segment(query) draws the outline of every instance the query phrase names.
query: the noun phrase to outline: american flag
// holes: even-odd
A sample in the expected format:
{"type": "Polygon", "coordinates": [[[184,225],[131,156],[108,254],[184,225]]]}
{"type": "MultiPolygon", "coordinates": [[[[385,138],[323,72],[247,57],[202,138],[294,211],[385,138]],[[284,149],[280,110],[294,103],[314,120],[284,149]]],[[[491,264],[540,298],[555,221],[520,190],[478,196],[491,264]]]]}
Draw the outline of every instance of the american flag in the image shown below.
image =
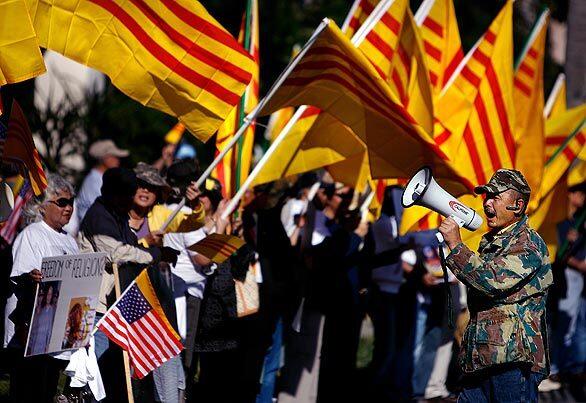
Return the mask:
{"type": "Polygon", "coordinates": [[[11,245],[15,238],[19,225],[22,209],[33,196],[33,192],[29,182],[26,180],[15,200],[13,209],[4,225],[0,231],[0,236],[4,239],[7,244],[11,245]]]}
{"type": "Polygon", "coordinates": [[[179,354],[183,348],[180,337],[170,324],[161,307],[149,278],[146,268],[126,290],[96,326],[111,340],[129,353],[131,369],[135,378],[142,378],[171,358],[179,354]]]}

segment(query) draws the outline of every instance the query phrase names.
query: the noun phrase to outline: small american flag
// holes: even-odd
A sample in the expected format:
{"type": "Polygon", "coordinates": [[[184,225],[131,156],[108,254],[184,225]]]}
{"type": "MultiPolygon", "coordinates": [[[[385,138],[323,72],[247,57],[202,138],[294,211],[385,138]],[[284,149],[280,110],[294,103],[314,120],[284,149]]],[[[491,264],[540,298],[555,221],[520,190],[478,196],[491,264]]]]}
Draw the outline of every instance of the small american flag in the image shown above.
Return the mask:
{"type": "Polygon", "coordinates": [[[179,354],[183,348],[180,337],[170,324],[161,307],[149,278],[146,268],[126,290],[96,326],[111,340],[129,353],[131,369],[135,378],[142,378],[171,358],[179,354]]]}
{"type": "Polygon", "coordinates": [[[0,236],[5,240],[7,244],[11,245],[15,238],[19,225],[22,209],[33,196],[33,192],[29,182],[26,180],[15,200],[13,209],[4,225],[0,231],[0,236]]]}

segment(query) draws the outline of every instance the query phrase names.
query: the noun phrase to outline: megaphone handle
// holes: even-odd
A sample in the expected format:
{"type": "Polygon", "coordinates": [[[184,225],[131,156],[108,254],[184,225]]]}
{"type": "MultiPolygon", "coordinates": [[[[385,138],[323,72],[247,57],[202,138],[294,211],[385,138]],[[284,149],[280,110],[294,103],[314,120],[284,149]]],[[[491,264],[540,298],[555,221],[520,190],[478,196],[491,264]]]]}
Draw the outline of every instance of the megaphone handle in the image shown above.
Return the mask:
{"type": "MultiPolygon", "coordinates": [[[[451,218],[457,223],[460,228],[462,228],[465,223],[465,221],[458,217],[453,215],[450,215],[449,218],[451,218]]],[[[445,240],[442,234],[439,231],[435,234],[436,238],[440,244],[444,243],[445,240]]]]}

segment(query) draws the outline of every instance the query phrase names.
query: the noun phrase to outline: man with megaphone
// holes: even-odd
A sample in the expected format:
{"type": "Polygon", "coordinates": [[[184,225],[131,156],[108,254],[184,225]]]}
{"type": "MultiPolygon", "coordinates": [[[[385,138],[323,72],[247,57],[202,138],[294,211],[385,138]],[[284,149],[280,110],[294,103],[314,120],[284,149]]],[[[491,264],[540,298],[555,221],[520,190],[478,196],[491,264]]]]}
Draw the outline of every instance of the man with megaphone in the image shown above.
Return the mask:
{"type": "Polygon", "coordinates": [[[464,402],[537,402],[538,384],[549,372],[549,363],[545,314],[547,290],[552,283],[553,278],[546,245],[537,232],[529,227],[525,211],[531,190],[522,174],[518,170],[498,169],[486,185],[475,187],[475,193],[485,195],[483,206],[490,231],[483,236],[476,254],[461,241],[459,224],[451,216],[443,221],[439,230],[451,252],[446,259],[446,265],[467,287],[470,318],[462,343],[460,363],[465,374],[463,390],[458,400],[464,402]]]}

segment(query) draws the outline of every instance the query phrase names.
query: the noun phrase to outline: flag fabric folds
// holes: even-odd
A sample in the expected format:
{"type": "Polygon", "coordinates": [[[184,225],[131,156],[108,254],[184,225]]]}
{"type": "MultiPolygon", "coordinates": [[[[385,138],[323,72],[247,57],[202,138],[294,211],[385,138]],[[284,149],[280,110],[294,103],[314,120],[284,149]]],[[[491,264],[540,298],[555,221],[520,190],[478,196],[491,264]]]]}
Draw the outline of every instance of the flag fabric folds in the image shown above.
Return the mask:
{"type": "MultiPolygon", "coordinates": [[[[239,104],[230,114],[218,131],[216,139],[217,154],[232,140],[233,136],[244,122],[244,117],[258,104],[259,96],[259,35],[258,0],[249,0],[247,10],[244,14],[239,36],[239,43],[248,51],[255,62],[252,81],[248,86],[239,104]]],[[[225,197],[231,197],[246,179],[250,170],[254,143],[255,124],[253,123],[248,128],[236,144],[224,157],[212,173],[222,184],[222,191],[225,197]]]]}
{"type": "Polygon", "coordinates": [[[492,173],[501,168],[510,168],[514,166],[516,152],[514,134],[515,122],[512,87],[513,77],[512,0],[507,2],[476,46],[462,64],[453,82],[447,84],[444,93],[438,101],[436,116],[453,135],[462,136],[455,153],[459,157],[454,160],[457,171],[469,175],[475,184],[486,184],[492,173]]]}
{"type": "Polygon", "coordinates": [[[213,233],[196,243],[187,248],[201,254],[219,265],[224,262],[241,247],[246,243],[242,239],[235,236],[213,233]]]}
{"type": "Polygon", "coordinates": [[[58,52],[69,58],[105,73],[111,78],[113,84],[128,96],[145,105],[177,117],[193,135],[204,142],[212,136],[234,107],[239,103],[241,96],[251,79],[255,64],[251,57],[223,27],[196,0],[32,0],[30,10],[36,32],[41,46],[58,52]]]}
{"type": "MultiPolygon", "coordinates": [[[[313,105],[329,113],[350,128],[368,147],[371,172],[373,177],[392,177],[401,178],[410,177],[421,165],[433,164],[439,177],[453,180],[454,174],[445,162],[447,158],[438,148],[433,140],[412,118],[386,84],[380,80],[380,76],[365,56],[346,38],[332,21],[326,19],[315,33],[315,40],[303,55],[273,97],[263,109],[265,115],[287,106],[313,105]]],[[[450,184],[451,190],[461,194],[465,189],[465,179],[459,178],[450,184]]]]}
{"type": "Polygon", "coordinates": [[[515,168],[522,172],[532,190],[531,199],[529,205],[529,211],[535,209],[539,201],[539,189],[542,179],[544,167],[544,119],[543,115],[544,105],[543,82],[543,70],[546,47],[546,40],[549,11],[544,11],[538,19],[518,60],[514,76],[514,108],[516,125],[515,130],[516,145],[515,168]]]}
{"type": "Polygon", "coordinates": [[[29,14],[25,0],[6,0],[0,2],[0,86],[15,83],[32,78],[44,73],[46,69],[39,45],[29,14]]]}
{"type": "Polygon", "coordinates": [[[381,0],[355,0],[342,26],[342,31],[348,36],[346,37],[352,38],[372,12],[380,1],[381,0]]]}
{"type": "Polygon", "coordinates": [[[26,204],[34,195],[32,190],[28,181],[25,181],[24,185],[20,189],[19,193],[14,201],[13,209],[8,218],[0,230],[0,235],[9,246],[13,243],[17,233],[23,208],[26,204]]]}
{"type": "Polygon", "coordinates": [[[180,353],[183,348],[180,337],[170,324],[161,306],[149,277],[147,269],[140,274],[123,293],[98,324],[98,328],[107,335],[109,339],[118,345],[129,353],[131,369],[133,377],[140,379],[165,362],[180,353]]]}
{"type": "Polygon", "coordinates": [[[34,144],[33,138],[25,116],[17,101],[13,99],[2,157],[2,160],[18,164],[27,170],[32,190],[36,196],[40,196],[47,186],[47,179],[42,166],[41,158],[34,144]]]}
{"type": "Polygon", "coordinates": [[[453,0],[425,0],[421,5],[416,14],[415,19],[420,28],[429,74],[434,96],[438,96],[464,57],[459,31],[454,8],[453,0]]]}

